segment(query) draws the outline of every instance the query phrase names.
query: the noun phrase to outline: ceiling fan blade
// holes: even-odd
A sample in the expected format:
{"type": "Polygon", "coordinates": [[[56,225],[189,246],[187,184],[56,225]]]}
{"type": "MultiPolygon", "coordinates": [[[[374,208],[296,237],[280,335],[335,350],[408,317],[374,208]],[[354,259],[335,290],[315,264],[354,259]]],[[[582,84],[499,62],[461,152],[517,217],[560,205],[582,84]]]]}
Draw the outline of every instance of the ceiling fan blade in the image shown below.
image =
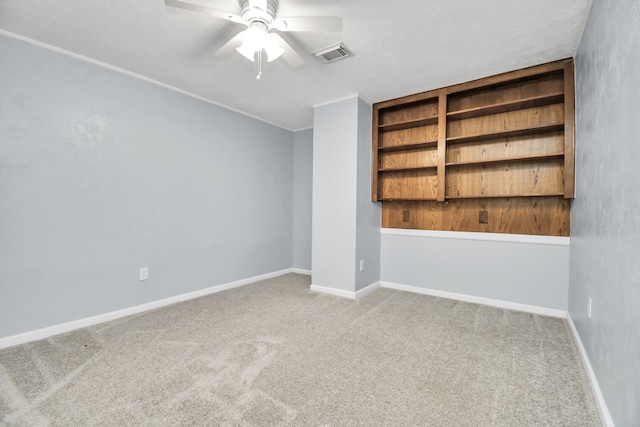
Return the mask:
{"type": "Polygon", "coordinates": [[[193,11],[204,13],[224,19],[231,21],[231,22],[248,25],[244,19],[240,16],[235,14],[222,11],[200,4],[196,2],[189,2],[178,0],[165,0],[165,5],[172,7],[193,11]]]}
{"type": "Polygon", "coordinates": [[[281,31],[321,32],[341,32],[343,26],[341,17],[325,17],[301,16],[299,17],[282,17],[277,19],[271,24],[271,28],[281,31]]]}
{"type": "Polygon", "coordinates": [[[245,30],[236,35],[227,42],[216,51],[214,55],[216,57],[223,57],[228,55],[234,51],[238,47],[243,43],[244,35],[245,30]]]}
{"type": "Polygon", "coordinates": [[[297,53],[293,47],[289,44],[279,35],[275,33],[270,33],[270,38],[278,43],[278,44],[284,51],[282,55],[283,58],[291,67],[296,68],[302,66],[304,62],[303,58],[297,53]]]}

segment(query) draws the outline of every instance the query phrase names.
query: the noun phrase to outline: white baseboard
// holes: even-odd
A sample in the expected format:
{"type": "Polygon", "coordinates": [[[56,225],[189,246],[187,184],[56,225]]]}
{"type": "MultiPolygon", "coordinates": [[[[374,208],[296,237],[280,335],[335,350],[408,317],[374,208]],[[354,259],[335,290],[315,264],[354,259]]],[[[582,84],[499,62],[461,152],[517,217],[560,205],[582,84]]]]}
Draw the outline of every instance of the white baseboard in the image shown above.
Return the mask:
{"type": "Polygon", "coordinates": [[[381,282],[378,281],[365,287],[365,288],[359,290],[355,292],[355,299],[361,298],[362,297],[372,292],[380,287],[381,282]]]}
{"type": "Polygon", "coordinates": [[[132,315],[207,295],[231,289],[294,272],[294,269],[286,269],[279,271],[265,274],[224,284],[216,285],[208,288],[155,301],[136,306],[56,325],[6,337],[0,339],[0,349],[47,338],[56,335],[105,322],[132,315]]]}
{"type": "Polygon", "coordinates": [[[312,284],[310,287],[310,290],[317,292],[333,295],[354,300],[360,298],[376,289],[380,286],[380,282],[376,282],[358,291],[348,291],[327,287],[312,284]]]}
{"type": "Polygon", "coordinates": [[[305,275],[311,276],[312,275],[312,271],[310,270],[296,268],[292,268],[291,271],[293,273],[305,275]]]}
{"type": "Polygon", "coordinates": [[[591,388],[595,398],[602,424],[607,427],[614,427],[614,424],[603,396],[596,377],[581,339],[570,314],[568,314],[567,317],[571,332],[575,341],[590,382],[591,388]]]}
{"type": "Polygon", "coordinates": [[[567,311],[523,304],[486,298],[431,289],[382,281],[380,284],[381,287],[428,295],[438,297],[491,306],[501,308],[549,316],[552,317],[567,318],[567,311]]]}

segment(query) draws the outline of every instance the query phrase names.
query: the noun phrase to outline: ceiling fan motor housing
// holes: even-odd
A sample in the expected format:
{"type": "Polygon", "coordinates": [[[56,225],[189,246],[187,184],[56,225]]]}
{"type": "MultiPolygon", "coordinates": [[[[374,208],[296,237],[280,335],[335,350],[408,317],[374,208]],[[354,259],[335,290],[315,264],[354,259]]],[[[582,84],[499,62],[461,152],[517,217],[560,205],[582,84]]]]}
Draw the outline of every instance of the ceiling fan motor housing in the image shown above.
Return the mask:
{"type": "Polygon", "coordinates": [[[279,0],[262,0],[261,2],[257,2],[254,0],[239,0],[239,4],[241,8],[241,15],[248,23],[262,22],[269,26],[276,18],[279,6],[279,0]],[[255,6],[256,3],[261,3],[266,4],[266,10],[255,6]]]}

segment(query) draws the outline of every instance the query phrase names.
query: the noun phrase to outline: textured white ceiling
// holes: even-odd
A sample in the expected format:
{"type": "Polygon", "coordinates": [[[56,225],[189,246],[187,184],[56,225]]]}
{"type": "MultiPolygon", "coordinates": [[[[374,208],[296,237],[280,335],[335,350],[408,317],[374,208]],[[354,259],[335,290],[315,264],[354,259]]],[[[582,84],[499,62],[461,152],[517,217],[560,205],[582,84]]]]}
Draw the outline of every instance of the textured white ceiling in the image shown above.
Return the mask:
{"type": "MultiPolygon", "coordinates": [[[[593,0],[322,0],[280,0],[280,16],[323,15],[343,17],[344,29],[340,34],[290,33],[289,39],[305,59],[304,67],[292,69],[281,58],[265,66],[262,80],[255,80],[256,65],[236,53],[224,58],[215,58],[213,52],[244,27],[211,16],[165,7],[163,0],[0,0],[0,29],[132,72],[292,130],[308,128],[313,125],[313,105],[358,93],[366,101],[372,103],[542,63],[574,56],[593,0]],[[326,65],[320,64],[309,54],[339,41],[343,41],[355,56],[326,65]]],[[[240,10],[236,0],[209,0],[210,6],[236,13],[240,10]]]]}

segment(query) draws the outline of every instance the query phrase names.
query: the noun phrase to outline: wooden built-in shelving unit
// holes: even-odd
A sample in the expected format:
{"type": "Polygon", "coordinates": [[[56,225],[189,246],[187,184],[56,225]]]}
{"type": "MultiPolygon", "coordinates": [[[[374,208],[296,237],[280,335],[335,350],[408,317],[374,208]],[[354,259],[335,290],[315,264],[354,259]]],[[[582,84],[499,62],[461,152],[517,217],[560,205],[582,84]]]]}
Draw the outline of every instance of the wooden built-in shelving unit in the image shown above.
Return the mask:
{"type": "Polygon", "coordinates": [[[574,198],[574,89],[573,60],[569,59],[375,104],[373,108],[373,173],[372,200],[383,202],[383,226],[387,227],[559,235],[569,235],[569,199],[574,198]],[[479,224],[477,206],[485,213],[479,218],[490,218],[479,224]]]}

